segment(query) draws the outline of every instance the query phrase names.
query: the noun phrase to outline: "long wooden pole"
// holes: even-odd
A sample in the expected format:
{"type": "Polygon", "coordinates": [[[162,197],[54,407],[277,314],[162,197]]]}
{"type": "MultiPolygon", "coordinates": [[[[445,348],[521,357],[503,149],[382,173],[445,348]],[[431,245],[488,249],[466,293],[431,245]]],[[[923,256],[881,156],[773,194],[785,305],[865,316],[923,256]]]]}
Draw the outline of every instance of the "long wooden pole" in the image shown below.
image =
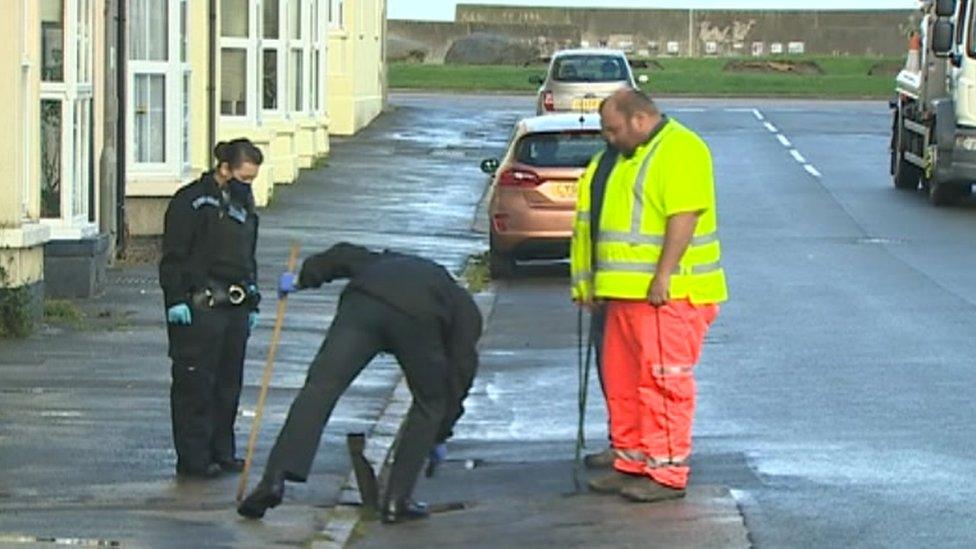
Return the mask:
{"type": "MultiPolygon", "coordinates": [[[[260,390],[247,448],[244,465],[239,481],[236,498],[238,502],[242,501],[247,487],[249,472],[254,450],[260,430],[260,426],[268,390],[273,372],[275,357],[283,325],[284,318],[287,306],[287,294],[278,298],[276,319],[265,366],[260,390]]],[[[289,272],[294,272],[296,268],[300,247],[295,241],[291,246],[287,268],[289,272]]]]}

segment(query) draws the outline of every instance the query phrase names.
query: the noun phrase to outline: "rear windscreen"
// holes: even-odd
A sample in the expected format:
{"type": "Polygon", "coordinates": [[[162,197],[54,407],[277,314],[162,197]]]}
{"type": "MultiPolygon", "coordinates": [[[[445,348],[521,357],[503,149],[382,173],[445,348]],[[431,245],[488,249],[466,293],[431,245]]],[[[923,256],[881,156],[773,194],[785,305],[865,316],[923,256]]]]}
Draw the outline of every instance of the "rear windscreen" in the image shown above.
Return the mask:
{"type": "Polygon", "coordinates": [[[604,148],[605,144],[600,132],[580,132],[543,133],[529,134],[525,136],[518,142],[515,155],[517,161],[531,166],[547,168],[568,167],[585,168],[593,156],[604,148]]]}
{"type": "Polygon", "coordinates": [[[599,82],[622,81],[628,79],[625,60],[617,56],[601,55],[566,55],[558,58],[554,61],[552,76],[555,80],[562,82],[599,82]]]}

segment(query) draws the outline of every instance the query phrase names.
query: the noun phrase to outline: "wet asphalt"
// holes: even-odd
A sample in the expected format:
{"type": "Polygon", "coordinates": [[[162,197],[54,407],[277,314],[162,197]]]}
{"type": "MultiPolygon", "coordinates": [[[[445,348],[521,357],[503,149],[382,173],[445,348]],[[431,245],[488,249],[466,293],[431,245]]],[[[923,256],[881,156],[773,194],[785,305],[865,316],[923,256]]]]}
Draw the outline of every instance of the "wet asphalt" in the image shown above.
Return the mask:
{"type": "MultiPolygon", "coordinates": [[[[884,102],[802,102],[759,100],[663,100],[666,111],[701,134],[713,150],[719,197],[720,227],[731,296],[710,335],[697,374],[699,395],[692,487],[729,504],[748,529],[749,541],[759,547],[884,546],[971,546],[976,536],[973,524],[973,411],[976,288],[971,282],[976,235],[976,204],[936,210],[919,194],[894,191],[887,173],[888,113],[884,102]]],[[[0,543],[31,536],[113,540],[149,546],[261,546],[306,541],[320,525],[323,508],[333,505],[349,467],[341,437],[348,431],[368,431],[399,377],[388,358],[373,363],[341,402],[323,440],[311,483],[290,486],[285,505],[259,524],[243,522],[233,512],[234,477],[207,484],[174,481],[168,410],[168,378],[160,295],[151,266],[113,271],[107,296],[81,305],[94,317],[88,330],[51,326],[24,342],[0,342],[0,543]]],[[[529,97],[395,95],[393,110],[356,138],[335,141],[328,167],[304,173],[297,185],[278,188],[274,204],[262,213],[260,252],[262,287],[269,291],[294,239],[309,253],[343,239],[424,254],[457,271],[467,255],[484,249],[487,239],[475,214],[485,184],[478,161],[499,154],[516,118],[532,111],[529,97]]],[[[466,499],[472,510],[436,517],[444,523],[470,526],[478,544],[454,531],[444,541],[494,547],[503,528],[560,527],[560,522],[503,521],[493,530],[475,519],[477,510],[505,509],[505,482],[517,482],[526,497],[571,490],[571,456],[576,424],[576,316],[568,301],[565,265],[525,265],[514,279],[500,282],[483,344],[483,365],[443,475],[421,482],[417,494],[436,500],[466,499]],[[495,488],[477,490],[479,478],[495,488]]],[[[292,298],[257,455],[259,469],[332,315],[339,286],[292,298]]],[[[252,411],[270,334],[272,307],[268,306],[250,349],[242,414],[252,411]]],[[[386,538],[408,547],[439,532],[433,522],[397,531],[371,524],[360,544],[380,546],[386,538]]],[[[590,522],[566,521],[559,541],[598,546],[608,533],[590,522]]],[[[606,431],[598,389],[592,387],[587,427],[592,449],[600,446],[606,431]]],[[[679,520],[695,501],[649,514],[679,520]]],[[[594,511],[595,517],[647,519],[630,506],[624,515],[594,511]]],[[[505,539],[511,545],[544,543],[547,539],[523,536],[505,539]]],[[[249,416],[238,422],[239,445],[245,444],[249,416]]]]}

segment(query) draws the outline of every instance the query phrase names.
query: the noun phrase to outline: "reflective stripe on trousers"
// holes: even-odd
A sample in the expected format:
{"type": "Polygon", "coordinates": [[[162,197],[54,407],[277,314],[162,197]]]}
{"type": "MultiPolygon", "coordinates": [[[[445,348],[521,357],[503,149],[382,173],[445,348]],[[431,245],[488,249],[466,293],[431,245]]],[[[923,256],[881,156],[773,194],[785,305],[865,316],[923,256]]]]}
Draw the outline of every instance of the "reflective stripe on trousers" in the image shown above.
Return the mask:
{"type": "Polygon", "coordinates": [[[695,402],[695,384],[691,369],[697,363],[705,334],[719,311],[717,305],[694,305],[686,300],[673,301],[658,309],[644,301],[609,300],[608,304],[604,344],[604,377],[610,418],[612,447],[638,451],[644,456],[643,461],[617,458],[613,467],[624,472],[647,475],[662,485],[680,488],[686,486],[689,473],[687,459],[691,452],[691,436],[695,402]]]}

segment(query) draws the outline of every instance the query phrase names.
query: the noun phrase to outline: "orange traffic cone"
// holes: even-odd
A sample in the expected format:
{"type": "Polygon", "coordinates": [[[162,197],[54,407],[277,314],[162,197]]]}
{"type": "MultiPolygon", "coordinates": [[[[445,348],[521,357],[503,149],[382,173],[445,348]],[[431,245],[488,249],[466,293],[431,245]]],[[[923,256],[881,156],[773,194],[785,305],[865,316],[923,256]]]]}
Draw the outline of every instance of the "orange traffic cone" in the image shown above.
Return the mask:
{"type": "Polygon", "coordinates": [[[921,68],[920,61],[921,37],[919,31],[914,31],[909,35],[908,46],[908,53],[905,66],[905,70],[914,72],[918,72],[921,68]]]}

